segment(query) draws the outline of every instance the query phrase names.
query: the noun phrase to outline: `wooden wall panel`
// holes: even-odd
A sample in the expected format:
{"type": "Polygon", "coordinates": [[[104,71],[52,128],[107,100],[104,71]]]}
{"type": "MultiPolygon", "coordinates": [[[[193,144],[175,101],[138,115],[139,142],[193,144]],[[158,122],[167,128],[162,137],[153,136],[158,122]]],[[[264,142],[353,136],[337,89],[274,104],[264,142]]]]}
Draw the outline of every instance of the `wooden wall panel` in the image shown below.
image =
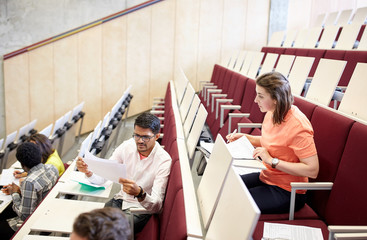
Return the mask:
{"type": "Polygon", "coordinates": [[[270,6],[270,1],[266,0],[248,0],[247,10],[246,31],[245,49],[249,50],[253,50],[260,51],[262,47],[267,45],[268,33],[269,12],[270,6]]]}
{"type": "Polygon", "coordinates": [[[56,120],[54,117],[54,76],[53,53],[53,44],[48,44],[41,48],[38,48],[30,52],[29,53],[29,82],[30,100],[29,98],[30,106],[30,115],[31,119],[38,119],[37,128],[41,130],[48,125],[56,120]]]}
{"type": "Polygon", "coordinates": [[[9,134],[14,131],[17,130],[24,125],[32,121],[30,116],[29,75],[28,68],[29,70],[28,61],[28,52],[23,54],[19,55],[5,61],[4,62],[4,83],[5,103],[6,125],[6,134],[9,134]]]}
{"type": "Polygon", "coordinates": [[[134,97],[130,105],[129,116],[134,115],[149,109],[149,96],[150,62],[151,24],[151,8],[145,8],[127,15],[127,86],[131,84],[133,89],[131,91],[134,97]]]}
{"type": "Polygon", "coordinates": [[[97,124],[102,118],[102,83],[101,78],[102,74],[101,67],[102,56],[101,47],[102,45],[101,26],[99,25],[78,34],[78,63],[79,67],[78,72],[78,102],[85,101],[84,109],[86,113],[83,125],[82,132],[90,131],[94,129],[97,124]]]}
{"type": "Polygon", "coordinates": [[[174,1],[164,1],[158,5],[154,5],[152,8],[152,19],[151,60],[151,69],[149,97],[149,106],[152,106],[154,97],[164,97],[166,90],[165,86],[167,86],[168,82],[173,79],[174,44],[174,35],[175,3],[174,1]]]}
{"type": "Polygon", "coordinates": [[[223,9],[223,25],[222,38],[221,53],[220,60],[225,59],[229,56],[232,56],[233,54],[237,54],[244,49],[245,36],[246,16],[247,1],[239,0],[225,0],[223,9]]]}
{"type": "Polygon", "coordinates": [[[127,87],[126,82],[126,18],[120,18],[108,22],[102,25],[102,88],[102,110],[103,116],[110,111],[115,104],[120,98],[127,87]]]}
{"type": "MultiPolygon", "coordinates": [[[[223,25],[222,26],[223,14],[223,0],[201,0],[200,11],[199,39],[198,46],[199,47],[197,64],[198,66],[197,79],[210,81],[213,70],[214,64],[220,62],[220,51],[222,35],[222,31],[223,25]]],[[[198,81],[192,82],[191,81],[196,91],[199,90],[199,85],[198,81]]]]}
{"type": "Polygon", "coordinates": [[[77,55],[78,53],[77,49],[78,39],[76,35],[59,40],[61,41],[54,42],[54,100],[55,112],[54,119],[58,120],[58,118],[74,108],[78,103],[78,59],[77,55]]]}
{"type": "MultiPolygon", "coordinates": [[[[176,0],[176,8],[175,43],[175,66],[174,71],[175,77],[179,71],[179,67],[181,67],[191,83],[196,83],[197,73],[197,61],[198,45],[199,23],[199,13],[200,1],[192,0],[176,0]]],[[[197,81],[203,80],[202,78],[197,81]]]]}

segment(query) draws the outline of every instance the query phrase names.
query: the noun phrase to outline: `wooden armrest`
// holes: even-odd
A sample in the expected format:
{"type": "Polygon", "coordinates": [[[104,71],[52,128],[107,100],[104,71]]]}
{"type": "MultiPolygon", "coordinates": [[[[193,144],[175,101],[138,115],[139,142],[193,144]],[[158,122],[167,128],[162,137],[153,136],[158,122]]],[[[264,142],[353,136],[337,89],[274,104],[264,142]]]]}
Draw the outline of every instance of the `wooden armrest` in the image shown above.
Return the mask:
{"type": "MultiPolygon", "coordinates": [[[[328,226],[329,234],[329,240],[338,239],[349,239],[353,237],[350,235],[349,234],[367,234],[367,226],[355,226],[347,225],[349,226],[341,225],[330,225],[328,226]],[[351,237],[349,238],[341,238],[347,236],[351,237]]],[[[365,239],[367,238],[366,235],[363,236],[366,238],[354,238],[357,239],[365,239]]]]}
{"type": "Polygon", "coordinates": [[[338,233],[334,234],[334,238],[331,239],[340,240],[350,240],[354,239],[363,240],[367,239],[367,232],[362,232],[364,233],[338,233]]]}
{"type": "Polygon", "coordinates": [[[164,128],[164,124],[160,124],[160,128],[163,129],[164,128]]]}
{"type": "Polygon", "coordinates": [[[156,105],[152,107],[152,110],[159,109],[163,109],[166,107],[163,105],[156,105]]]}
{"type": "MultiPolygon", "coordinates": [[[[221,128],[224,124],[224,110],[238,110],[242,107],[239,105],[221,105],[220,116],[220,126],[221,128]]],[[[216,120],[218,118],[217,114],[216,116],[216,120]]]]}
{"type": "Polygon", "coordinates": [[[207,85],[209,86],[204,86],[203,89],[203,95],[204,101],[206,101],[207,91],[210,89],[215,89],[218,87],[214,85],[207,85]]]}
{"type": "Polygon", "coordinates": [[[158,114],[164,114],[164,111],[160,110],[151,110],[150,113],[155,115],[158,114]]]}
{"type": "Polygon", "coordinates": [[[156,100],[163,101],[165,99],[161,97],[154,97],[153,100],[156,101],[156,100]]]}
{"type": "Polygon", "coordinates": [[[199,91],[203,91],[204,86],[212,86],[215,84],[213,82],[205,81],[199,81],[199,86],[201,90],[199,91]]]}
{"type": "Polygon", "coordinates": [[[231,124],[232,118],[247,117],[251,116],[250,115],[249,113],[229,113],[229,118],[228,131],[228,135],[231,131],[231,124]]]}
{"type": "Polygon", "coordinates": [[[164,121],[164,117],[159,117],[157,118],[161,121],[164,121]]]}
{"type": "Polygon", "coordinates": [[[222,89],[208,89],[207,94],[207,96],[206,103],[208,107],[210,103],[210,98],[211,94],[217,93],[221,93],[222,91],[222,89]]]}
{"type": "Polygon", "coordinates": [[[216,99],[216,110],[215,108],[216,119],[218,118],[219,110],[218,110],[220,105],[218,104],[227,102],[232,103],[233,101],[233,99],[216,99]]]}
{"type": "Polygon", "coordinates": [[[161,132],[159,137],[161,140],[164,136],[163,132],[162,134],[161,132]]]}
{"type": "Polygon", "coordinates": [[[215,94],[212,94],[212,104],[211,102],[212,106],[211,110],[212,112],[214,111],[215,99],[216,98],[223,97],[227,97],[227,94],[215,93],[217,94],[213,93],[215,94]]]}
{"type": "Polygon", "coordinates": [[[240,132],[242,128],[260,128],[262,127],[262,123],[238,123],[238,132],[240,132]]]}
{"type": "Polygon", "coordinates": [[[307,182],[291,182],[291,200],[290,207],[289,220],[293,220],[294,219],[295,199],[296,190],[331,190],[333,185],[333,183],[331,182],[311,182],[313,183],[307,182]]]}

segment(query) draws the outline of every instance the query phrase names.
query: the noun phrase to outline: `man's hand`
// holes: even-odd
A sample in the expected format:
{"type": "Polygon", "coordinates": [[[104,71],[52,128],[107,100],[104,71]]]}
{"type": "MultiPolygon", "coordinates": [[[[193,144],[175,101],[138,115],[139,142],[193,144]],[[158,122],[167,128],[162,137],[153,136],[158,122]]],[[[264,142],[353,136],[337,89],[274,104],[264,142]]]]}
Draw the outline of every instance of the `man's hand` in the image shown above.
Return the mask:
{"type": "Polygon", "coordinates": [[[14,183],[7,185],[2,188],[2,192],[5,194],[10,195],[14,193],[19,193],[20,195],[20,187],[14,183]]]}
{"type": "Polygon", "coordinates": [[[78,158],[76,164],[78,170],[81,172],[85,173],[87,177],[91,177],[93,174],[90,170],[89,172],[88,165],[84,162],[83,158],[79,157],[78,158]]]}
{"type": "Polygon", "coordinates": [[[140,192],[141,189],[140,188],[134,181],[128,179],[120,178],[119,179],[119,183],[123,185],[123,191],[128,194],[133,196],[137,196],[140,192]]]}
{"type": "Polygon", "coordinates": [[[15,170],[13,173],[14,177],[17,178],[22,178],[27,176],[27,172],[19,171],[20,170],[15,170]]]}

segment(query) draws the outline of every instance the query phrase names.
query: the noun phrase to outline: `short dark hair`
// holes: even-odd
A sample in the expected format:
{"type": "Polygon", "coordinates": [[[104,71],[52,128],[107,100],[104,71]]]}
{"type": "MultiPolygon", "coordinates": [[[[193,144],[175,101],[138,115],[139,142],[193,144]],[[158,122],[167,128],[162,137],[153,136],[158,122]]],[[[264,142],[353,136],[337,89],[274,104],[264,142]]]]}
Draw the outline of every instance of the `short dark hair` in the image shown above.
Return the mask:
{"type": "Polygon", "coordinates": [[[150,113],[145,112],[138,116],[135,121],[134,126],[138,126],[145,129],[149,128],[154,134],[158,134],[160,130],[160,120],[154,115],[150,113]]]}
{"type": "Polygon", "coordinates": [[[41,164],[41,154],[39,148],[35,144],[28,142],[24,142],[26,143],[22,143],[19,147],[17,147],[16,153],[16,157],[19,162],[30,169],[39,164],[40,162],[41,164]]]}
{"type": "Polygon", "coordinates": [[[269,72],[271,73],[266,73],[258,77],[256,81],[257,85],[264,88],[270,95],[272,99],[276,100],[276,106],[275,110],[273,114],[273,124],[280,124],[283,122],[286,115],[290,109],[292,105],[294,100],[293,96],[291,92],[291,88],[288,80],[285,76],[278,72],[269,72]]]}
{"type": "Polygon", "coordinates": [[[28,141],[30,142],[34,142],[39,148],[42,156],[42,163],[46,163],[50,155],[55,151],[52,147],[52,144],[49,138],[42,134],[37,133],[32,135],[31,135],[28,141]]]}
{"type": "Polygon", "coordinates": [[[73,232],[81,237],[85,237],[89,240],[128,240],[131,234],[131,230],[130,225],[128,219],[122,211],[121,209],[109,207],[106,207],[101,209],[97,209],[92,211],[80,214],[75,220],[73,226],[73,232]]]}

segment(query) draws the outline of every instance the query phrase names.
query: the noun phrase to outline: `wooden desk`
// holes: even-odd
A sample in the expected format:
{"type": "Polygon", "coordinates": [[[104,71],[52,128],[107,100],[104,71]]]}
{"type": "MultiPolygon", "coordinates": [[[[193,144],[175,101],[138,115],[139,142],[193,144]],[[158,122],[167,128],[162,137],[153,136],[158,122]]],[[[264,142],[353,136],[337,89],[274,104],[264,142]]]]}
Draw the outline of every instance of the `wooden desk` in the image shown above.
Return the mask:
{"type": "Polygon", "coordinates": [[[33,231],[59,232],[62,233],[72,233],[72,226],[75,219],[79,214],[84,212],[88,212],[92,210],[104,207],[104,203],[96,202],[77,201],[73,200],[57,199],[52,199],[44,208],[37,220],[31,225],[30,229],[33,231]]]}

